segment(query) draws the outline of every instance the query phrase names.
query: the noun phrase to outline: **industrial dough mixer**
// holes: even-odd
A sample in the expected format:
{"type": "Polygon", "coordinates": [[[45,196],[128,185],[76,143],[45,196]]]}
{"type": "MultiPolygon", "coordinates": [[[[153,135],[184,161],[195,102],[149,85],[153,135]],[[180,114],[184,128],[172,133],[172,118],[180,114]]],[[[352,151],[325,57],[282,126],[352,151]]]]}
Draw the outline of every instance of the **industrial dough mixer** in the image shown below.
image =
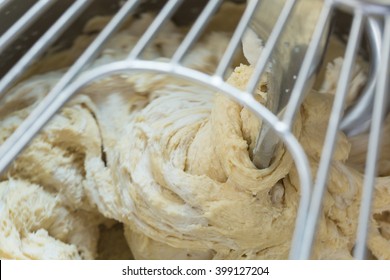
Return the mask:
{"type": "Polygon", "coordinates": [[[308,37],[297,46],[298,42],[286,41],[284,32],[300,10],[294,10],[303,1],[285,0],[275,15],[269,34],[264,35],[256,29],[256,18],[267,12],[267,0],[249,2],[213,75],[209,75],[183,66],[183,61],[193,45],[204,33],[208,23],[223,1],[219,0],[201,1],[170,0],[166,1],[92,1],[86,0],[64,1],[30,1],[2,0],[0,4],[0,13],[3,23],[0,32],[0,75],[0,98],[4,97],[9,89],[26,74],[30,66],[44,54],[69,47],[78,34],[74,30],[80,30],[92,16],[114,14],[111,20],[70,67],[42,101],[0,147],[0,172],[5,171],[24,148],[77,91],[93,81],[119,73],[132,73],[136,71],[163,73],[184,79],[223,93],[247,108],[258,118],[262,119],[288,149],[293,158],[299,174],[301,195],[290,255],[291,259],[306,259],[310,258],[323,198],[327,183],[329,169],[336,143],[338,130],[342,130],[351,135],[362,133],[370,130],[365,171],[364,184],[354,256],[357,260],[366,258],[366,243],[374,184],[377,172],[377,165],[384,117],[388,109],[387,102],[390,56],[390,3],[385,0],[324,0],[318,11],[317,21],[308,37]],[[306,153],[291,130],[298,109],[302,103],[309,87],[313,85],[312,77],[321,63],[326,49],[328,37],[331,32],[342,34],[346,43],[344,59],[317,173],[313,179],[306,153]],[[146,10],[158,11],[154,20],[125,59],[88,70],[88,66],[96,57],[109,39],[128,18],[146,10]],[[266,43],[254,67],[254,72],[245,92],[225,83],[227,73],[249,25],[266,43]],[[284,73],[282,77],[291,81],[286,88],[280,80],[270,84],[273,90],[280,93],[275,101],[277,105],[262,106],[255,98],[254,93],[262,75],[271,61],[274,68],[283,67],[283,63],[272,61],[280,48],[278,43],[288,49],[290,59],[299,54],[302,64],[295,69],[278,69],[284,73]],[[171,17],[179,25],[192,26],[171,59],[154,61],[143,59],[142,54],[164,25],[171,17]],[[370,70],[368,82],[355,104],[346,110],[345,102],[354,63],[359,50],[370,64],[370,70]],[[348,18],[347,23],[331,24],[337,21],[337,12],[348,18]],[[345,24],[351,24],[349,32],[335,30],[345,24]],[[282,101],[284,109],[283,114],[276,115],[281,111],[272,107],[279,107],[282,101]]]}

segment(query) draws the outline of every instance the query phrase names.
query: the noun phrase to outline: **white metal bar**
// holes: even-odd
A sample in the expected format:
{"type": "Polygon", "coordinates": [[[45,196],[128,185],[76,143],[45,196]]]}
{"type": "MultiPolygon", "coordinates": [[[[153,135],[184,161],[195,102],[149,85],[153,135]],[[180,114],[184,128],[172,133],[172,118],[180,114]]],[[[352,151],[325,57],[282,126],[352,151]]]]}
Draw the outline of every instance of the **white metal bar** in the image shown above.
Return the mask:
{"type": "Polygon", "coordinates": [[[308,48],[300,70],[295,84],[291,94],[290,100],[286,106],[286,110],[283,116],[283,121],[291,128],[297,111],[300,107],[300,105],[303,100],[306,90],[307,82],[312,68],[313,62],[316,58],[317,52],[319,46],[325,31],[332,12],[333,8],[330,1],[324,1],[323,7],[321,12],[311,41],[308,48]]]}
{"type": "Polygon", "coordinates": [[[371,130],[369,137],[367,156],[364,181],[358,227],[354,257],[357,259],[364,259],[366,255],[366,242],[368,233],[371,211],[371,207],[374,189],[375,180],[377,173],[377,163],[381,140],[382,130],[382,125],[385,112],[388,103],[386,101],[388,98],[388,88],[390,72],[390,16],[386,16],[384,34],[381,55],[381,61],[375,94],[374,107],[372,118],[371,130]]]}
{"type": "Polygon", "coordinates": [[[7,48],[13,41],[17,39],[19,35],[29,27],[37,18],[53,4],[56,3],[52,0],[40,0],[33,6],[15,23],[0,37],[0,52],[7,48]]]}
{"type": "Polygon", "coordinates": [[[285,26],[294,7],[296,3],[296,0],[288,0],[285,4],[277,21],[262,51],[259,59],[256,65],[252,75],[248,83],[246,91],[250,93],[254,94],[258,84],[265,69],[272,53],[279,38],[282,33],[285,26]]]}
{"type": "Polygon", "coordinates": [[[270,124],[275,124],[274,128],[276,132],[286,145],[293,158],[296,165],[300,181],[301,198],[298,210],[292,248],[301,247],[302,239],[297,237],[302,236],[301,230],[304,228],[310,200],[312,182],[309,162],[303,148],[285,124],[278,121],[277,117],[262,105],[256,101],[250,93],[243,92],[224,82],[221,78],[213,77],[195,70],[178,65],[173,66],[168,63],[152,61],[146,61],[135,60],[116,62],[93,69],[81,76],[66,88],[61,95],[40,117],[39,123],[45,122],[54,115],[56,111],[80,89],[87,84],[97,79],[117,73],[133,71],[145,71],[159,73],[168,73],[195,82],[202,84],[207,87],[211,87],[217,91],[222,91],[235,100],[248,108],[259,118],[270,124]]]}
{"type": "Polygon", "coordinates": [[[210,0],[207,5],[197,19],[189,32],[172,57],[171,63],[175,64],[180,63],[183,58],[200,35],[211,19],[213,14],[220,5],[222,0],[210,0]]]}
{"type": "Polygon", "coordinates": [[[356,135],[366,130],[366,125],[369,125],[370,120],[369,119],[372,113],[372,107],[374,102],[375,90],[375,86],[377,81],[378,69],[381,59],[381,51],[383,28],[383,23],[379,17],[368,17],[366,27],[367,25],[366,33],[368,38],[370,53],[370,72],[369,79],[355,105],[345,114],[339,128],[344,131],[349,136],[356,135]]]}
{"type": "Polygon", "coordinates": [[[149,44],[157,34],[158,31],[163,27],[165,22],[170,19],[171,16],[176,10],[183,0],[170,0],[163,8],[151,24],[146,31],[141,37],[128,56],[127,60],[133,60],[137,58],[149,44]]]}
{"type": "Polygon", "coordinates": [[[0,147],[0,174],[24,148],[46,123],[52,115],[46,115],[50,112],[54,113],[51,108],[53,103],[60,98],[63,89],[85,66],[90,61],[95,57],[104,44],[117,29],[121,23],[125,20],[128,15],[140,2],[139,0],[132,0],[126,2],[119,11],[102,31],[94,41],[60,80],[48,94],[15,131],[0,147]]]}
{"type": "MultiPolygon", "coordinates": [[[[296,3],[296,0],[288,0],[285,4],[277,21],[257,62],[253,73],[248,83],[246,90],[248,93],[255,94],[256,89],[273,51],[278,40],[283,31],[283,30],[296,3]]],[[[256,141],[255,147],[253,150],[253,163],[259,168],[263,168],[269,165],[272,156],[270,152],[273,154],[273,149],[265,148],[265,144],[271,145],[275,145],[275,141],[278,141],[274,135],[273,131],[270,131],[270,126],[266,124],[263,124],[259,132],[256,141]]],[[[280,98],[279,93],[273,93],[268,96],[266,107],[270,109],[276,114],[270,106],[274,102],[279,102],[280,98]]]]}
{"type": "Polygon", "coordinates": [[[48,46],[50,46],[52,42],[58,38],[62,33],[72,22],[92,1],[90,0],[79,0],[73,4],[66,11],[49,29],[29,50],[7,73],[0,81],[0,99],[6,92],[6,91],[16,79],[22,75],[26,69],[34,60],[36,58],[46,50],[48,46]]]}
{"type": "Polygon", "coordinates": [[[0,10],[5,7],[5,6],[11,2],[11,0],[0,0],[0,10]]]}
{"type": "Polygon", "coordinates": [[[241,42],[241,39],[244,33],[247,28],[250,21],[259,4],[262,1],[258,0],[259,1],[249,1],[246,8],[236,29],[220,62],[214,75],[218,77],[222,77],[223,78],[229,66],[238,47],[241,42]]]}
{"type": "Polygon", "coordinates": [[[302,147],[296,139],[291,133],[289,127],[282,123],[285,127],[285,131],[290,132],[286,134],[284,142],[289,148],[289,151],[294,159],[294,161],[300,180],[300,200],[295,223],[295,227],[292,239],[291,247],[289,255],[289,259],[299,259],[300,255],[300,250],[303,246],[303,243],[307,241],[303,237],[310,205],[310,200],[312,191],[312,187],[311,168],[308,161],[307,157],[302,147]],[[289,139],[290,137],[294,137],[295,141],[289,139]],[[303,159],[297,158],[299,155],[303,159]],[[304,156],[301,155],[302,152],[304,156]]]}
{"type": "Polygon", "coordinates": [[[304,234],[302,238],[304,241],[299,257],[302,259],[309,259],[311,254],[312,247],[316,233],[322,207],[322,203],[325,192],[329,169],[333,155],[334,150],[337,139],[338,130],[343,112],[345,99],[348,92],[348,88],[357,50],[360,44],[361,35],[365,18],[361,13],[357,12],[355,13],[345,55],[345,59],[341,71],[330,118],[319,165],[316,178],[311,202],[305,229],[304,234]]]}
{"type": "Polygon", "coordinates": [[[358,10],[362,12],[367,15],[371,14],[372,15],[382,15],[384,16],[389,14],[390,13],[390,9],[389,0],[332,0],[340,7],[342,7],[351,10],[353,9],[358,10]]]}

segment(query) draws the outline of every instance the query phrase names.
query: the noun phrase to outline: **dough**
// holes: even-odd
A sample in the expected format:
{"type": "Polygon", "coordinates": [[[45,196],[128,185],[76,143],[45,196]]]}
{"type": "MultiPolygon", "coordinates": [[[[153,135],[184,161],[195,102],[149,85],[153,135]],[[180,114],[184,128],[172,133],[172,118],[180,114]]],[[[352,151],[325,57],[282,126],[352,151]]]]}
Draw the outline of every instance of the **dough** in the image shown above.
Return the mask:
{"type": "MultiPolygon", "coordinates": [[[[256,133],[249,134],[247,127],[259,131],[259,121],[239,105],[219,93],[214,98],[201,90],[195,95],[170,92],[151,102],[137,114],[137,119],[128,125],[127,131],[120,141],[118,147],[122,150],[117,168],[124,199],[128,194],[130,220],[125,222],[133,229],[146,235],[144,242],[135,242],[132,247],[142,244],[142,251],[158,254],[151,245],[147,251],[144,244],[153,244],[147,238],[185,250],[203,250],[205,255],[213,251],[213,258],[287,258],[299,196],[299,183],[291,158],[284,148],[280,147],[273,163],[268,169],[257,170],[251,162],[248,147],[254,142],[256,133]],[[211,108],[206,111],[205,100],[210,99],[211,108]]],[[[330,113],[331,95],[312,94],[302,108],[304,119],[299,116],[295,131],[315,165],[318,161],[322,145],[323,133],[319,126],[327,126],[322,118],[330,113]]],[[[324,253],[321,258],[331,258],[335,252],[344,257],[350,257],[349,251],[353,243],[351,235],[345,236],[336,232],[332,237],[325,233],[321,237],[329,242],[326,247],[332,247],[331,252],[324,253]],[[350,244],[344,240],[349,238],[350,244]]],[[[228,81],[239,88],[244,88],[253,68],[243,65],[235,70],[228,81]]],[[[350,146],[345,136],[341,135],[336,154],[337,164],[347,158],[350,146]]],[[[361,182],[347,182],[351,175],[346,168],[337,174],[342,188],[355,187],[354,196],[359,192],[355,186],[361,182]]],[[[160,253],[158,258],[164,258],[166,254],[160,253]]],[[[324,248],[319,244],[319,251],[324,248]]]]}
{"type": "MultiPolygon", "coordinates": [[[[136,242],[130,242],[132,249],[150,258],[172,258],[171,253],[179,248],[191,255],[198,255],[201,248],[207,257],[211,252],[213,258],[266,258],[287,259],[299,197],[299,183],[296,170],[288,153],[280,146],[273,163],[268,169],[258,170],[252,165],[249,149],[257,134],[248,131],[258,131],[259,122],[245,109],[219,93],[211,100],[212,104],[208,115],[200,116],[206,110],[204,101],[208,96],[202,91],[195,95],[170,92],[151,102],[138,114],[135,121],[129,124],[127,131],[117,147],[122,150],[116,168],[124,197],[128,196],[131,219],[123,222],[136,232],[136,242]],[[170,246],[172,250],[159,251],[162,242],[170,246]],[[140,231],[146,236],[140,242],[140,231]]],[[[330,176],[313,257],[323,259],[349,259],[354,245],[363,175],[346,164],[351,146],[346,136],[340,132],[330,172],[330,176]]],[[[333,100],[332,95],[312,92],[307,98],[301,109],[294,130],[297,137],[308,155],[314,175],[320,158],[327,124],[333,100]]],[[[387,189],[384,185],[378,188],[382,202],[375,202],[372,219],[383,227],[388,226],[386,211],[390,204],[387,189]]],[[[372,226],[377,235],[370,238],[369,247],[376,257],[384,258],[386,251],[374,252],[384,244],[388,244],[387,232],[372,226]]],[[[242,89],[246,84],[253,68],[244,65],[236,69],[227,82],[242,89]]],[[[130,240],[133,236],[128,232],[127,236],[130,240]]]]}
{"type": "Polygon", "coordinates": [[[59,198],[47,192],[40,186],[23,181],[11,179],[0,183],[0,259],[93,259],[96,255],[96,244],[98,237],[98,231],[96,225],[97,219],[91,219],[91,215],[80,210],[76,211],[72,211],[61,205],[59,198]]]}
{"type": "MultiPolygon", "coordinates": [[[[351,153],[349,158],[348,163],[356,169],[363,173],[365,168],[365,164],[367,153],[366,148],[368,144],[369,137],[369,133],[364,133],[350,138],[351,146],[351,153]]],[[[382,134],[381,149],[379,155],[378,163],[377,167],[378,171],[378,176],[382,177],[386,177],[390,176],[390,142],[386,139],[390,139],[390,115],[384,120],[382,134]]]]}
{"type": "MultiPolygon", "coordinates": [[[[284,146],[280,145],[269,168],[259,170],[251,163],[252,151],[261,123],[251,112],[220,93],[167,75],[138,72],[107,77],[86,87],[56,115],[0,179],[0,214],[2,219],[0,237],[0,258],[40,258],[47,259],[96,258],[99,224],[110,224],[113,220],[123,225],[125,237],[135,258],[142,259],[284,259],[288,257],[300,195],[300,185],[294,162],[284,146]]],[[[365,147],[355,145],[365,137],[351,141],[340,131],[329,175],[329,180],[312,258],[320,259],[350,259],[355,240],[359,203],[363,180],[360,155],[365,147]]],[[[34,68],[37,73],[12,89],[0,107],[0,144],[5,140],[58,80],[63,70],[51,71],[60,60],[70,61],[74,53],[80,52],[88,38],[83,36],[69,52],[51,55],[34,68]]],[[[321,93],[311,92],[299,110],[293,131],[307,154],[314,177],[320,158],[326,129],[332,105],[334,80],[327,80],[321,93]]],[[[389,174],[377,179],[368,246],[376,258],[390,259],[390,217],[389,174]]],[[[228,34],[215,32],[203,37],[184,61],[186,66],[207,73],[213,72],[229,39],[228,34]]],[[[143,16],[114,36],[100,56],[90,67],[94,67],[124,58],[136,41],[142,29],[150,23],[152,16],[143,16]]],[[[163,60],[172,55],[184,34],[172,24],[147,49],[146,58],[163,60]]],[[[241,65],[233,70],[227,82],[240,89],[244,89],[253,70],[252,66],[241,65]]],[[[257,100],[264,103],[267,97],[266,77],[255,92],[257,100]]],[[[99,29],[103,19],[98,19],[87,27],[99,29]]],[[[326,79],[335,79],[328,72],[326,79]]],[[[103,248],[105,257],[109,250],[103,248]]]]}
{"type": "MultiPolygon", "coordinates": [[[[61,201],[72,209],[81,209],[90,210],[91,206],[86,198],[85,190],[88,183],[88,171],[84,165],[91,161],[95,161],[99,164],[103,164],[103,157],[100,131],[94,116],[94,106],[88,96],[78,96],[67,105],[34,140],[30,146],[21,154],[3,177],[11,176],[15,178],[23,179],[42,186],[51,193],[56,193],[61,201]]],[[[0,110],[0,124],[1,128],[0,135],[1,144],[17,127],[22,120],[31,112],[60,77],[61,73],[50,73],[41,76],[37,76],[20,84],[7,97],[0,110]]]]}
{"type": "MultiPolygon", "coordinates": [[[[77,217],[79,213],[88,220],[92,220],[94,234],[85,239],[95,248],[87,254],[61,253],[49,255],[40,254],[26,255],[22,250],[4,258],[18,258],[22,255],[26,258],[96,258],[96,245],[98,238],[98,224],[111,224],[97,209],[102,208],[101,213],[110,218],[119,216],[125,206],[121,200],[121,192],[115,193],[115,186],[111,172],[112,161],[116,156],[113,150],[123,127],[134,117],[130,113],[144,107],[151,100],[158,97],[158,93],[144,92],[152,75],[139,74],[131,76],[127,75],[111,77],[95,83],[85,89],[59,112],[33,141],[27,149],[19,156],[5,173],[1,174],[0,181],[4,183],[11,179],[17,182],[25,182],[27,190],[37,185],[44,192],[54,197],[59,206],[72,212],[77,217]],[[100,205],[101,201],[100,195],[106,196],[105,201],[106,205],[100,205]]],[[[4,142],[7,138],[39,103],[63,74],[64,70],[50,71],[72,62],[73,58],[84,49],[91,38],[82,35],[70,50],[46,57],[33,68],[35,74],[20,83],[7,93],[0,107],[0,144],[4,142]]],[[[153,15],[144,15],[128,28],[124,29],[114,36],[97,60],[92,63],[93,67],[124,58],[137,40],[141,29],[149,25],[153,19],[153,15]]],[[[221,48],[230,40],[226,34],[214,33],[203,38],[202,42],[196,45],[184,63],[189,67],[208,73],[214,69],[222,54],[221,48]],[[220,43],[214,44],[215,39],[220,43]]],[[[147,52],[146,57],[150,59],[171,56],[184,34],[171,23],[161,34],[147,52]]],[[[166,84],[170,78],[164,75],[151,79],[153,84],[158,87],[157,83],[166,84]]],[[[87,25],[88,30],[99,27],[104,20],[100,18],[87,25]]],[[[46,231],[45,226],[36,226],[33,233],[46,231]]],[[[40,200],[32,200],[30,203],[37,207],[42,207],[40,200]]],[[[61,241],[49,234],[54,248],[55,244],[61,241]]],[[[106,255],[107,248],[102,248],[102,256],[106,255]]],[[[12,207],[6,203],[6,207],[12,207]]]]}

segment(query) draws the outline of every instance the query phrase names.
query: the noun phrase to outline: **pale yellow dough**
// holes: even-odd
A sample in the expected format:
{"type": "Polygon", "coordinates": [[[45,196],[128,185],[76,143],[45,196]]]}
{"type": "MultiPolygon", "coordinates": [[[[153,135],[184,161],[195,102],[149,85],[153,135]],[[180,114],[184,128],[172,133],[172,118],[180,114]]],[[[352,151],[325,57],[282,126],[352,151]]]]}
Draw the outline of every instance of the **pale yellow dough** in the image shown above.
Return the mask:
{"type": "MultiPolygon", "coordinates": [[[[288,257],[300,195],[299,178],[292,159],[285,147],[280,144],[270,168],[258,171],[251,161],[252,151],[261,123],[251,112],[225,96],[210,89],[165,75],[140,72],[133,72],[101,79],[82,89],[77,96],[62,109],[2,176],[0,184],[0,258],[41,258],[46,259],[95,258],[99,223],[110,224],[109,218],[123,224],[125,236],[135,259],[284,259],[288,257]]],[[[312,257],[317,259],[350,259],[355,240],[359,202],[362,186],[362,147],[357,144],[366,142],[365,136],[350,141],[344,134],[339,133],[317,236],[312,257]]],[[[307,154],[314,176],[318,165],[333,100],[334,80],[325,80],[321,93],[311,92],[298,112],[293,131],[307,154]]],[[[63,70],[32,76],[11,90],[0,108],[0,144],[4,141],[59,79],[63,70]]],[[[368,245],[375,258],[390,259],[390,189],[388,167],[377,181],[368,245]]],[[[200,41],[184,62],[186,66],[210,74],[220,59],[229,37],[226,33],[211,33],[200,41]]],[[[124,58],[140,34],[140,27],[150,24],[152,16],[146,16],[136,21],[132,28],[125,28],[116,35],[91,68],[124,58]]],[[[171,24],[146,51],[146,58],[161,60],[171,55],[184,35],[171,24]]],[[[72,53],[82,51],[86,38],[81,38],[71,51],[51,56],[35,67],[36,72],[43,73],[54,68],[59,61],[71,59],[72,53]]],[[[251,66],[241,65],[235,69],[227,81],[232,85],[243,90],[253,70],[251,66]]],[[[265,79],[256,91],[256,99],[264,103],[267,96],[265,79]]],[[[100,28],[101,18],[87,28],[100,28]]],[[[331,67],[326,79],[335,79],[331,67]]],[[[357,75],[356,84],[361,83],[362,76],[357,75]]]]}
{"type": "MultiPolygon", "coordinates": [[[[203,100],[210,98],[201,91],[194,95],[171,91],[148,104],[127,127],[127,131],[119,141],[121,151],[116,169],[118,183],[129,202],[127,218],[124,223],[129,225],[127,237],[138,241],[129,243],[141,258],[171,258],[177,247],[184,249],[176,254],[180,259],[186,251],[189,256],[198,256],[201,248],[205,256],[215,258],[254,258],[287,259],[299,198],[299,180],[291,158],[283,147],[279,147],[273,164],[265,170],[258,170],[253,166],[248,149],[254,141],[259,127],[259,121],[241,106],[219,93],[212,100],[208,115],[201,116],[206,110],[203,100]],[[172,252],[166,248],[164,252],[154,248],[161,248],[163,243],[172,246],[172,252]],[[144,234],[144,239],[140,239],[140,231],[144,234]],[[132,234],[132,229],[138,233],[132,234]]],[[[351,146],[345,135],[339,133],[334,159],[330,169],[330,177],[313,258],[328,259],[349,259],[354,245],[359,203],[363,178],[362,174],[345,164],[350,152],[351,146]]],[[[308,155],[314,175],[320,158],[327,124],[333,100],[332,95],[312,92],[307,98],[300,111],[294,130],[297,137],[308,155]]],[[[386,213],[390,205],[387,186],[381,183],[377,189],[379,199],[374,202],[373,233],[369,241],[369,247],[377,258],[388,258],[387,251],[378,249],[389,245],[386,213]]],[[[241,65],[231,76],[227,82],[241,89],[245,86],[252,71],[251,67],[241,65]]]]}
{"type": "Polygon", "coordinates": [[[0,259],[92,259],[96,257],[96,243],[98,236],[98,231],[96,225],[96,219],[91,219],[91,215],[82,211],[71,211],[62,205],[60,200],[55,196],[47,192],[40,186],[20,180],[11,180],[0,182],[0,259]]]}

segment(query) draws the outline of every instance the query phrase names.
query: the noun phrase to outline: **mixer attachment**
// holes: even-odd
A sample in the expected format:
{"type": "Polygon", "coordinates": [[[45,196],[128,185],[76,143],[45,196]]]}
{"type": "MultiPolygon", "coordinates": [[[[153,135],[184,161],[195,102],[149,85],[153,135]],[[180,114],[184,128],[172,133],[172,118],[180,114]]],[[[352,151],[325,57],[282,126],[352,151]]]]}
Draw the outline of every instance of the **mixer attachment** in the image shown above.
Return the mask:
{"type": "MultiPolygon", "coordinates": [[[[249,1],[246,8],[214,73],[210,75],[183,66],[183,61],[195,43],[205,31],[208,23],[223,1],[219,0],[201,1],[191,9],[191,1],[176,0],[162,1],[150,1],[131,0],[115,2],[97,12],[102,14],[115,12],[114,16],[93,41],[70,67],[42,101],[7,140],[0,147],[0,172],[5,171],[17,156],[44,126],[75,94],[78,90],[96,80],[117,73],[140,71],[163,73],[182,78],[208,87],[225,94],[252,111],[255,116],[262,119],[278,138],[282,140],[293,157],[300,179],[300,201],[291,251],[290,259],[309,259],[315,237],[330,165],[340,128],[348,130],[352,124],[359,123],[359,112],[367,113],[367,108],[351,109],[344,119],[345,102],[354,62],[360,47],[362,34],[367,22],[375,21],[384,32],[376,35],[380,40],[373,44],[377,49],[374,53],[380,55],[380,59],[370,58],[375,61],[375,66],[370,75],[370,94],[357,103],[367,105],[367,98],[373,100],[373,105],[368,111],[372,112],[371,123],[359,224],[354,256],[358,259],[365,259],[369,219],[384,117],[387,110],[387,102],[390,55],[390,5],[385,1],[325,0],[323,4],[315,27],[309,41],[298,73],[292,73],[294,82],[283,114],[277,116],[272,108],[267,108],[256,101],[254,93],[264,72],[272,59],[272,55],[293,13],[295,5],[301,1],[287,0],[282,7],[261,54],[254,67],[254,73],[244,92],[229,85],[225,81],[244,34],[253,21],[257,13],[261,13],[261,1],[249,1]],[[310,86],[310,77],[313,72],[313,65],[325,48],[321,47],[327,35],[328,25],[337,10],[342,10],[352,16],[352,24],[348,37],[343,63],[317,174],[313,183],[308,159],[302,147],[291,131],[295,117],[310,86]],[[164,3],[151,24],[124,60],[91,69],[87,68],[101,51],[105,44],[129,17],[153,6],[159,7],[164,3]],[[187,6],[195,19],[184,39],[169,60],[161,61],[150,61],[142,58],[142,54],[167,21],[178,14],[177,10],[187,6]]],[[[0,55],[9,57],[9,62],[2,66],[2,77],[0,81],[0,98],[6,96],[8,90],[20,80],[32,64],[44,54],[62,34],[67,34],[56,48],[66,48],[75,37],[69,31],[85,24],[85,15],[90,16],[101,1],[82,0],[68,1],[43,1],[0,1],[0,15],[12,14],[18,19],[7,23],[0,39],[0,55]],[[52,14],[49,25],[43,26],[42,18],[43,13],[52,14]],[[34,33],[34,38],[22,37],[34,33]],[[13,43],[21,48],[17,49],[12,48],[13,43]],[[15,6],[24,7],[16,12],[15,6]],[[58,15],[53,11],[61,11],[58,15]],[[19,44],[24,39],[25,44],[19,44]]]]}

